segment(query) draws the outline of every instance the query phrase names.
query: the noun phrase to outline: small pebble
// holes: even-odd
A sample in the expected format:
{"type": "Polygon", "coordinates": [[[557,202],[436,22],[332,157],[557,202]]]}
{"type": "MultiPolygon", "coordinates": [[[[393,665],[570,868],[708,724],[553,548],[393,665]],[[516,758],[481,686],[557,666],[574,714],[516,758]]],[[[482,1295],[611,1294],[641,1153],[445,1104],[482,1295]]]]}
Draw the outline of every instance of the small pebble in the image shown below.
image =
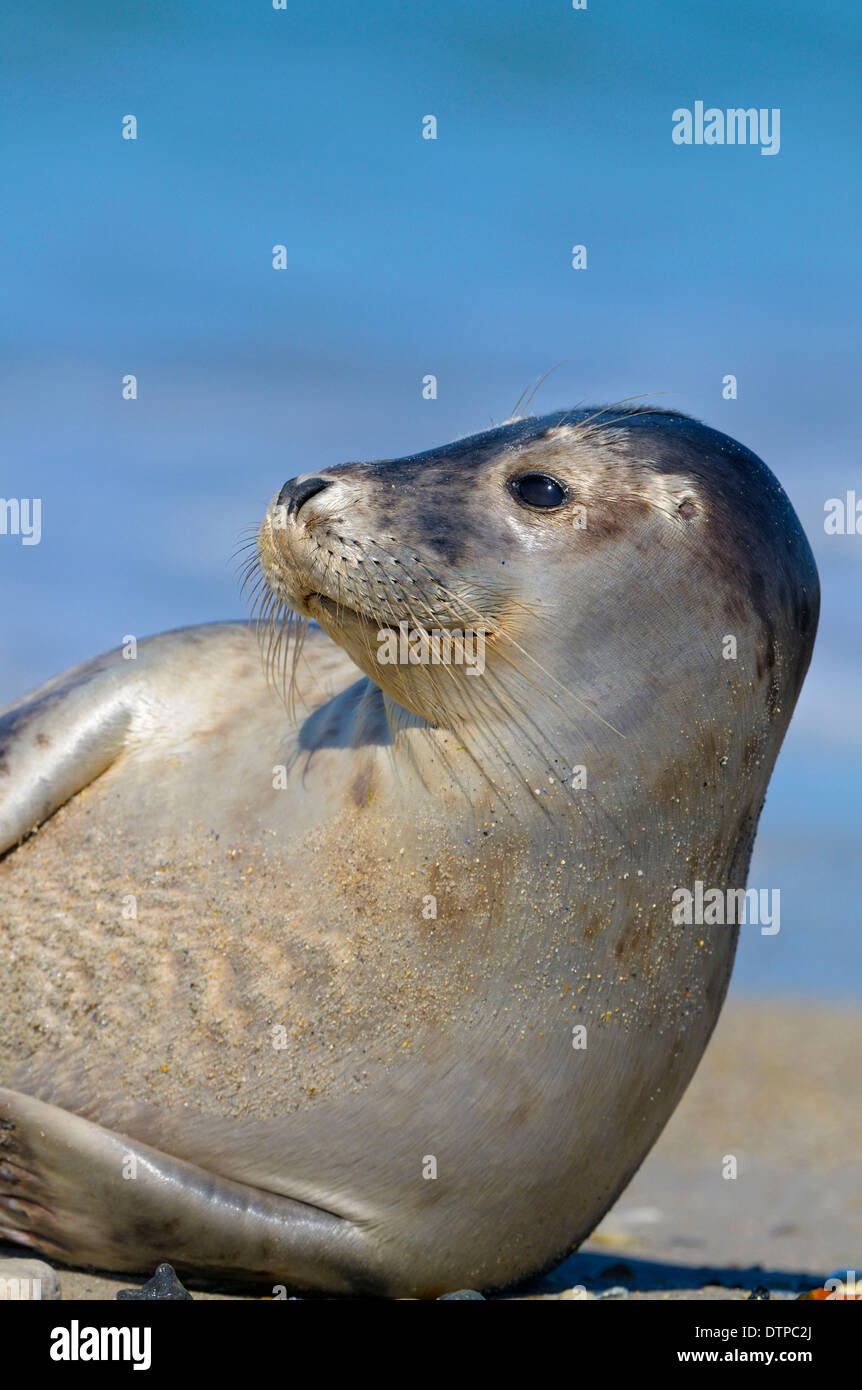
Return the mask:
{"type": "Polygon", "coordinates": [[[477,1300],[486,1301],[482,1294],[473,1290],[460,1290],[455,1292],[445,1294],[439,1297],[437,1301],[456,1300],[477,1300]]]}
{"type": "Polygon", "coordinates": [[[769,1290],[764,1286],[757,1286],[749,1295],[748,1301],[770,1300],[770,1295],[769,1290]]]}
{"type": "Polygon", "coordinates": [[[158,1266],[154,1276],[138,1288],[122,1289],[117,1292],[116,1300],[192,1300],[192,1296],[180,1283],[172,1266],[165,1263],[158,1266]]]}

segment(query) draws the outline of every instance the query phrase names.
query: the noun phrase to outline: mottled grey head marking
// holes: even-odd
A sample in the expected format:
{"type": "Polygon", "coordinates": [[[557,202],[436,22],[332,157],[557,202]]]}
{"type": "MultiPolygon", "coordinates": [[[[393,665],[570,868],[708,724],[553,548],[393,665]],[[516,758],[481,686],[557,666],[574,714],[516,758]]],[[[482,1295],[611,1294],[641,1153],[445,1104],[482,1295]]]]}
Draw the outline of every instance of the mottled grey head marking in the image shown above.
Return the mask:
{"type": "Polygon", "coordinates": [[[258,593],[271,663],[285,660],[288,625],[313,617],[398,707],[439,727],[451,726],[462,740],[518,738],[553,761],[564,759],[574,739],[616,760],[621,740],[648,763],[661,764],[669,741],[682,745],[685,725],[738,726],[770,740],[774,757],[807,668],[817,622],[818,583],[811,551],[785,494],[765,465],[741,444],[683,415],[661,409],[577,409],[513,422],[436,449],[399,459],[344,464],[288,482],[268,511],[258,536],[258,593]],[[462,671],[378,665],[377,631],[401,623],[417,628],[479,629],[486,640],[486,670],[481,681],[467,681],[462,671]],[[721,644],[728,633],[738,641],[738,659],[725,661],[721,644]]]}

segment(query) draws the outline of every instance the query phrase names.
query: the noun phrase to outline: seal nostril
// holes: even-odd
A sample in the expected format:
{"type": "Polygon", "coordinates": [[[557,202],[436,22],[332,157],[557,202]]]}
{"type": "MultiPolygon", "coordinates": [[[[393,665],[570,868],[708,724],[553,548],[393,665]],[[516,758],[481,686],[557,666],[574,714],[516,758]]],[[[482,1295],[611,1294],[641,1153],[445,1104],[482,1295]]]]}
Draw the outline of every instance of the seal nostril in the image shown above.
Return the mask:
{"type": "Polygon", "coordinates": [[[316,476],[290,480],[284,485],[279,494],[277,501],[278,506],[286,507],[289,515],[296,515],[304,504],[311,498],[331,485],[332,480],[316,476]]]}

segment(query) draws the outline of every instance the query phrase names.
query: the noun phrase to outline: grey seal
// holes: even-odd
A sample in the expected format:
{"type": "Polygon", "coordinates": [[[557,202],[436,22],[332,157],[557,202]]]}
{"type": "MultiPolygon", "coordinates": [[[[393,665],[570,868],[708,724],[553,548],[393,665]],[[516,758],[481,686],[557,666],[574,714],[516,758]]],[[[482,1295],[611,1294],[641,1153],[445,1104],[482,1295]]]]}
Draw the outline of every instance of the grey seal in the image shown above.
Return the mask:
{"type": "Polygon", "coordinates": [[[671,897],[678,886],[744,887],[759,809],[813,649],[819,601],[815,561],[788,498],[765,464],[734,440],[678,413],[608,407],[520,419],[416,456],[341,465],[291,480],[270,502],[249,565],[261,633],[237,622],[183,629],[142,641],[133,660],[114,650],[61,675],[0,714],[0,830],[3,943],[0,1120],[0,1236],[67,1262],[139,1272],[167,1260],[185,1275],[258,1279],[330,1293],[433,1297],[455,1289],[502,1289],[554,1263],[588,1235],[640,1165],[685,1090],[717,1020],[734,958],[736,927],[677,923],[671,897]],[[381,662],[382,637],[407,640],[408,658],[381,662]],[[484,649],[481,675],[468,661],[467,629],[484,649]],[[451,645],[435,663],[425,638],[433,629],[451,645]]]}

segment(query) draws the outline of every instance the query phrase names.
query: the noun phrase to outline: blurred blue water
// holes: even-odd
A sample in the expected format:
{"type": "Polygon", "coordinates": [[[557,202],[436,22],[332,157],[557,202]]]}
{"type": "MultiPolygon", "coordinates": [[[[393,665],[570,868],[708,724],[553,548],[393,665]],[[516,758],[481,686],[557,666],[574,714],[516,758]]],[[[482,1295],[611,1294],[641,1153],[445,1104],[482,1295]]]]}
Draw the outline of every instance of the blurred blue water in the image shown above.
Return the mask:
{"type": "Polygon", "coordinates": [[[825,603],[817,655],[765,808],[751,882],[782,888],[782,930],[776,938],[743,933],[737,986],[857,994],[862,987],[859,905],[862,631],[862,536],[825,536],[824,500],[862,487],[857,441],[860,349],[853,299],[859,288],[858,76],[862,15],[840,0],[728,1],[719,7],[624,0],[575,13],[564,0],[526,5],[509,0],[291,4],[281,13],[266,0],[119,6],[107,0],[41,0],[2,18],[3,311],[0,323],[1,495],[43,498],[43,543],[29,548],[0,536],[0,702],[124,636],[241,613],[230,554],[286,476],[345,459],[409,453],[506,418],[525,385],[565,358],[534,404],[541,410],[650,392],[740,438],[769,462],[787,488],[816,549],[825,603]],[[699,99],[713,105],[781,108],[781,153],[769,158],[752,148],[674,146],[670,113],[699,99]],[[419,387],[426,372],[439,377],[439,399],[424,402],[419,387]],[[570,247],[588,245],[589,270],[571,270],[570,247]],[[138,375],[139,400],[121,400],[124,374],[138,375]],[[421,140],[421,118],[437,115],[439,140],[421,140]],[[122,116],[137,115],[138,141],[121,140],[122,116]],[[739,400],[722,400],[724,374],[739,377],[739,400]],[[287,246],[288,269],[271,269],[273,244],[287,246]]]}

